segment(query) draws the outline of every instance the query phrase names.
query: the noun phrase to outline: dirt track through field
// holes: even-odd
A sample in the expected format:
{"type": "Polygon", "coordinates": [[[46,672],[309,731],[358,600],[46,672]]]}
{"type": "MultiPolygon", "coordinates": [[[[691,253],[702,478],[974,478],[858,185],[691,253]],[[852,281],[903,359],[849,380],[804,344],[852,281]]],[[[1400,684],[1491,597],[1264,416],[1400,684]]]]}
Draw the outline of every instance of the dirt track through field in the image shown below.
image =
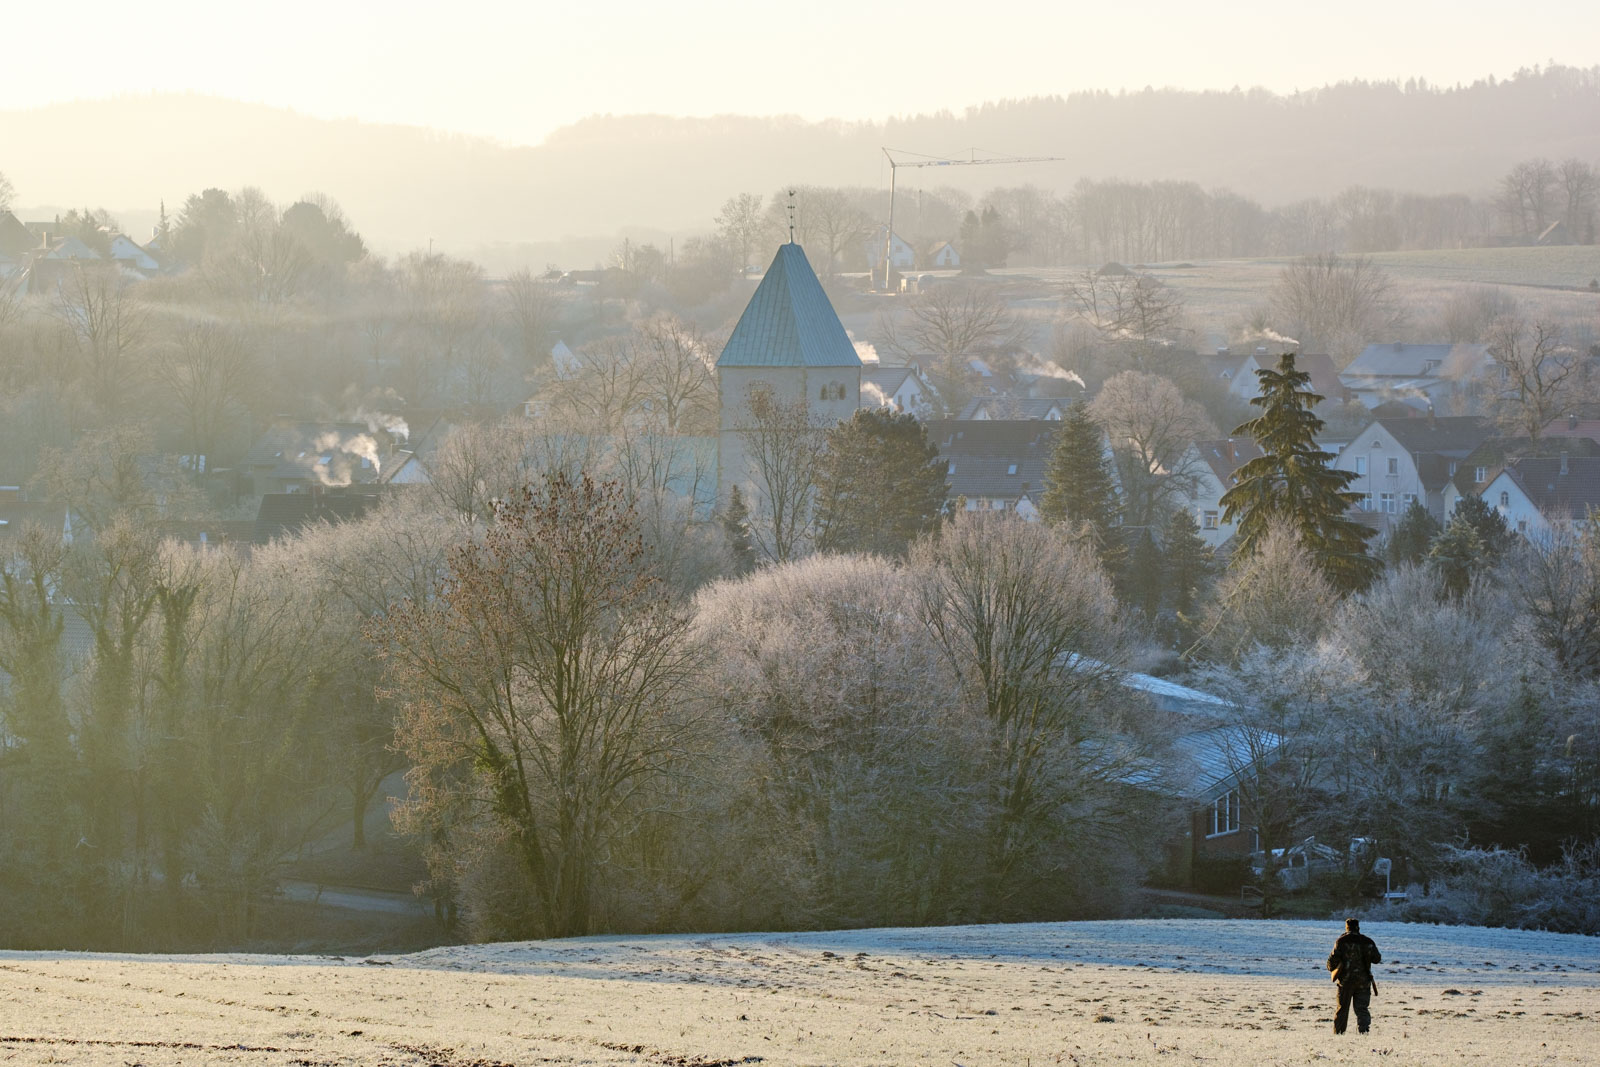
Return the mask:
{"type": "Polygon", "coordinates": [[[1600,1058],[1600,941],[1555,935],[1374,924],[1369,930],[1386,952],[1371,1035],[1331,1035],[1331,989],[1321,965],[1336,924],[1171,921],[764,935],[611,938],[457,948],[369,960],[304,957],[140,957],[37,953],[0,953],[0,1062],[111,1064],[388,1064],[403,1065],[644,1064],[683,1067],[741,1064],[1318,1063],[1588,1064],[1600,1058]]]}

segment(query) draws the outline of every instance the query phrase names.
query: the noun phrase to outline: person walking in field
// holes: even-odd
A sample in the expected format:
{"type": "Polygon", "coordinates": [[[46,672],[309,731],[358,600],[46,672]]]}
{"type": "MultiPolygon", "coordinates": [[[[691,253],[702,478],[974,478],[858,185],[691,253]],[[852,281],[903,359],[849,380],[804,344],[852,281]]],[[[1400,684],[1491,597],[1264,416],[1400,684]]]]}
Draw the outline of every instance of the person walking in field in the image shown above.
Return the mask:
{"type": "Polygon", "coordinates": [[[1381,953],[1372,939],[1360,933],[1357,918],[1348,918],[1345,923],[1345,931],[1337,940],[1327,960],[1327,966],[1338,991],[1337,1009],[1333,1024],[1334,1034],[1342,1034],[1346,1031],[1349,1012],[1354,1007],[1359,1033],[1367,1033],[1371,1023],[1369,1007],[1371,994],[1377,989],[1371,966],[1382,962],[1381,953]]]}

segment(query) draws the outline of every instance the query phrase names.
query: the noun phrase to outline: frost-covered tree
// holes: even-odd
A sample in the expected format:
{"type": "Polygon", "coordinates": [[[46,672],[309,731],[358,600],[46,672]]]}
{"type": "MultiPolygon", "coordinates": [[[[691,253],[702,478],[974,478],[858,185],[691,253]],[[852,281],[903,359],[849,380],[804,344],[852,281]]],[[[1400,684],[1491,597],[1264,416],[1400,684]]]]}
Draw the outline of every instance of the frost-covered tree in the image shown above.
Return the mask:
{"type": "Polygon", "coordinates": [[[760,753],[746,772],[748,796],[728,818],[727,836],[752,842],[744,861],[788,871],[781,893],[755,886],[763,907],[786,923],[888,923],[949,921],[971,905],[987,813],[980,724],[965,714],[949,668],[920,616],[919,576],[880,557],[819,555],[704,588],[697,597],[694,636],[706,653],[700,686],[704,695],[760,753]]]}
{"type": "Polygon", "coordinates": [[[923,541],[912,553],[910,565],[924,576],[922,613],[955,677],[963,701],[985,725],[992,815],[987,876],[990,903],[1000,915],[1049,888],[1036,881],[1058,865],[1075,865],[1084,873],[1134,825],[1129,793],[1115,784],[1141,752],[1118,713],[1117,667],[1125,658],[1129,642],[1108,583],[1090,552],[1056,530],[1003,513],[978,512],[961,514],[934,540],[923,541]]]}

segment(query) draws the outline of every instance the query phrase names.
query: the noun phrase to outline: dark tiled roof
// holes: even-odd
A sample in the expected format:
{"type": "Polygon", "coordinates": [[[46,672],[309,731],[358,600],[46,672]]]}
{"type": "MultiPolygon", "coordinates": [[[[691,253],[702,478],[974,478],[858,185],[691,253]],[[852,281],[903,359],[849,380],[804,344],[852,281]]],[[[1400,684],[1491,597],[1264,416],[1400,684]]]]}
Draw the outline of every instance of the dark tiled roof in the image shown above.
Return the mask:
{"type": "Polygon", "coordinates": [[[1489,346],[1484,344],[1429,344],[1386,343],[1368,345],[1342,372],[1347,377],[1384,377],[1403,378],[1471,376],[1490,359],[1489,346]]]}
{"type": "Polygon", "coordinates": [[[1242,465],[1264,454],[1252,438],[1242,438],[1196,441],[1195,446],[1201,457],[1210,467],[1219,482],[1225,487],[1230,486],[1233,473],[1242,465]]]}
{"type": "Polygon", "coordinates": [[[861,363],[853,345],[798,243],[782,244],[717,360],[718,367],[859,367],[861,363]]]}
{"type": "MultiPolygon", "coordinates": [[[[1295,358],[1296,369],[1309,374],[1311,388],[1324,399],[1338,402],[1343,400],[1347,392],[1339,377],[1331,356],[1325,353],[1296,353],[1295,358]]],[[[1240,375],[1253,383],[1257,380],[1254,370],[1276,370],[1281,354],[1265,354],[1257,352],[1249,355],[1240,375]]]]}
{"type": "Polygon", "coordinates": [[[1486,481],[1491,480],[1508,458],[1533,455],[1558,457],[1562,451],[1576,457],[1589,457],[1600,456],[1600,441],[1585,436],[1543,438],[1536,447],[1528,438],[1490,437],[1458,463],[1456,473],[1452,481],[1462,494],[1476,494],[1484,487],[1474,480],[1475,468],[1484,467],[1487,476],[1486,481]]]}
{"type": "Polygon", "coordinates": [[[1542,456],[1518,458],[1509,462],[1505,469],[1534,506],[1551,519],[1569,518],[1582,519],[1591,509],[1600,508],[1600,457],[1587,456],[1566,458],[1542,456]]]}
{"type": "Polygon", "coordinates": [[[1563,416],[1553,420],[1544,427],[1543,433],[1547,436],[1569,438],[1587,438],[1600,441],[1600,419],[1580,418],[1573,416],[1563,416]]]}
{"type": "Polygon", "coordinates": [[[880,364],[863,364],[861,379],[863,390],[869,384],[875,386],[886,396],[892,396],[914,372],[910,366],[888,366],[880,364]]]}
{"type": "Polygon", "coordinates": [[[1464,457],[1481,444],[1492,432],[1492,423],[1488,419],[1476,416],[1447,416],[1431,418],[1383,418],[1376,420],[1410,454],[1436,453],[1458,459],[1464,457]]]}
{"type": "Polygon", "coordinates": [[[267,544],[281,537],[294,535],[307,526],[319,522],[338,523],[358,519],[377,502],[377,496],[337,493],[289,493],[263,495],[257,518],[253,526],[253,539],[255,544],[267,544]]]}
{"type": "Polygon", "coordinates": [[[928,436],[950,468],[947,477],[949,497],[985,498],[1011,500],[1036,496],[1043,491],[1044,472],[1060,422],[1043,420],[945,420],[931,420],[927,425],[928,436]]]}
{"type": "Polygon", "coordinates": [[[957,418],[964,420],[976,419],[981,411],[990,420],[1040,420],[1048,418],[1053,410],[1063,417],[1072,400],[1062,398],[1042,398],[1003,396],[978,397],[970,402],[957,418]]]}

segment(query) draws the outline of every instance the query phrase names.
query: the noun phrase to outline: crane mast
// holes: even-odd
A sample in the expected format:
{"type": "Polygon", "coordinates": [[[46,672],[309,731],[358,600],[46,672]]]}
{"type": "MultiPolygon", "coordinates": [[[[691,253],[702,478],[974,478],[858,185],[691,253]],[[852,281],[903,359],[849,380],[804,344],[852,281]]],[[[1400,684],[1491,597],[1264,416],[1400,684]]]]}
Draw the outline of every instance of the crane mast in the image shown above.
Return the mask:
{"type": "Polygon", "coordinates": [[[902,167],[923,168],[932,167],[986,165],[1065,161],[1064,157],[1013,156],[978,158],[976,149],[969,150],[969,159],[959,159],[921,156],[911,160],[897,160],[894,154],[913,155],[920,154],[885,148],[881,148],[891,168],[888,221],[884,247],[884,291],[891,291],[890,280],[893,272],[892,261],[894,232],[893,228],[897,170],[902,167]]]}

